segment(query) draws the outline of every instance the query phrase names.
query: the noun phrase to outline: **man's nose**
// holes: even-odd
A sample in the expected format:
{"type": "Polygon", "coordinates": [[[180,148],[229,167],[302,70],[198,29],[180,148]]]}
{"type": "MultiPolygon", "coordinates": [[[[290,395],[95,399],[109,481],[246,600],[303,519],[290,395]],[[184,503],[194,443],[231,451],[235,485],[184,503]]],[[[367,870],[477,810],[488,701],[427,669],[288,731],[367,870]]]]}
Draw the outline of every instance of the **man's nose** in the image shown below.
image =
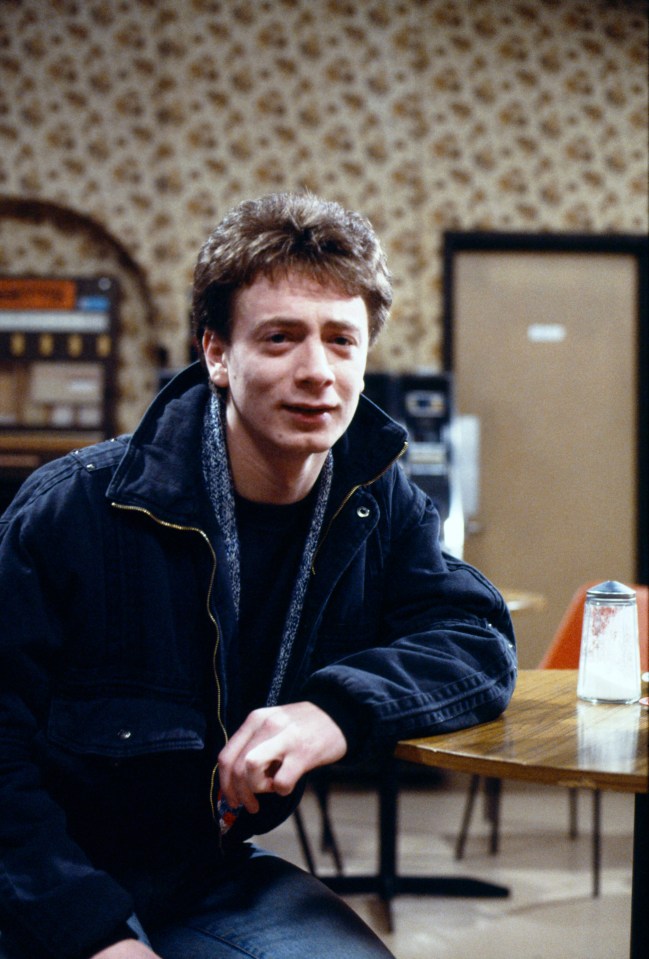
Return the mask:
{"type": "Polygon", "coordinates": [[[333,382],[335,378],[325,344],[318,340],[306,340],[302,345],[299,353],[296,371],[296,380],[322,385],[333,382]]]}

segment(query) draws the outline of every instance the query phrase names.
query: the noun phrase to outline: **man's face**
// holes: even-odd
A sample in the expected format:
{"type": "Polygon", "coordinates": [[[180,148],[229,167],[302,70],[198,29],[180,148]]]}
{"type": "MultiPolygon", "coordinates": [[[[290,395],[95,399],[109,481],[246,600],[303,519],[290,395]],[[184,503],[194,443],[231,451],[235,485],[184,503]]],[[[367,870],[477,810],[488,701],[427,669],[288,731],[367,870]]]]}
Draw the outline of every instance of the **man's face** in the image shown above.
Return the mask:
{"type": "Polygon", "coordinates": [[[227,428],[231,453],[234,443],[247,457],[261,455],[266,462],[274,457],[306,459],[314,454],[325,454],[345,431],[353,416],[362,390],[368,347],[368,314],[361,296],[350,297],[298,274],[272,281],[261,275],[252,285],[241,290],[234,299],[230,343],[206,331],[203,343],[210,378],[215,385],[227,388],[227,428]]]}

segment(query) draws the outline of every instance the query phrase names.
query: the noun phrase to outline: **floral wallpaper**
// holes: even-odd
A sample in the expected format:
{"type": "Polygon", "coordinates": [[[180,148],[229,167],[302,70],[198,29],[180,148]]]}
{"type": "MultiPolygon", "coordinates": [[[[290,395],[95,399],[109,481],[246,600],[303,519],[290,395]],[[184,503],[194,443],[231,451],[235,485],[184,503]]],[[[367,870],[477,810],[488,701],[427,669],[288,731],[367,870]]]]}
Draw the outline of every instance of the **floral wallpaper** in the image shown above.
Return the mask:
{"type": "MultiPolygon", "coordinates": [[[[120,422],[132,427],[154,390],[157,356],[174,367],[187,359],[187,304],[193,266],[200,245],[217,220],[240,199],[279,188],[308,188],[366,212],[383,238],[397,286],[393,319],[372,353],[372,366],[396,370],[440,363],[441,245],[444,229],[482,229],[641,233],[647,231],[647,2],[635,0],[0,0],[0,196],[53,202],[99,223],[142,273],[137,284],[127,276],[120,353],[120,422]],[[144,284],[149,303],[139,301],[144,284]]],[[[103,244],[75,238],[47,224],[29,228],[0,217],[0,272],[76,272],[111,266],[103,244]]]]}

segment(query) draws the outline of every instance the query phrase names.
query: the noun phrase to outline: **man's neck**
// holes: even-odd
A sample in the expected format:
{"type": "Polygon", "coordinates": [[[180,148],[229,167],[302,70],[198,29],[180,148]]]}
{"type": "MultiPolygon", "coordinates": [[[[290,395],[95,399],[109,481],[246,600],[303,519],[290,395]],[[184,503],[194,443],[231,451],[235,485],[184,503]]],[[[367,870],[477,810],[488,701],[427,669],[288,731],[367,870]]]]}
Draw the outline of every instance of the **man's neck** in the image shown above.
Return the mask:
{"type": "Polygon", "coordinates": [[[279,505],[293,503],[303,499],[310,493],[316,483],[327,457],[327,452],[312,454],[305,458],[296,458],[286,457],[278,461],[277,457],[268,460],[258,455],[251,457],[245,449],[229,447],[229,456],[235,491],[241,496],[252,501],[279,505]]]}

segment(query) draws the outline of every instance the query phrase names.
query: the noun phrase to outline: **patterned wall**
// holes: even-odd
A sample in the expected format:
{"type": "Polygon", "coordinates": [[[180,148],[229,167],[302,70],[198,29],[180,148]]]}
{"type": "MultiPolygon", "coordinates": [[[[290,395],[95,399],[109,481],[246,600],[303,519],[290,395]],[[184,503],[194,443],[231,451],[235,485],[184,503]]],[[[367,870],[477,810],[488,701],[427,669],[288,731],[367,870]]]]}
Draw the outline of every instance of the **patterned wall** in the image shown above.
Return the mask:
{"type": "MultiPolygon", "coordinates": [[[[132,309],[125,321],[121,347],[122,420],[127,427],[147,400],[152,378],[140,375],[153,346],[162,345],[174,365],[185,361],[188,286],[198,248],[217,219],[239,199],[277,188],[309,188],[366,212],[382,235],[395,276],[397,293],[392,323],[375,348],[372,365],[401,369],[440,361],[441,241],[443,229],[478,229],[643,232],[647,230],[647,3],[642,0],[463,0],[0,0],[0,194],[54,201],[91,216],[119,240],[142,270],[153,299],[154,324],[150,332],[132,309]]],[[[41,231],[32,243],[13,228],[0,233],[0,271],[48,270],[50,260],[75,273],[79,245],[41,231]]]]}

